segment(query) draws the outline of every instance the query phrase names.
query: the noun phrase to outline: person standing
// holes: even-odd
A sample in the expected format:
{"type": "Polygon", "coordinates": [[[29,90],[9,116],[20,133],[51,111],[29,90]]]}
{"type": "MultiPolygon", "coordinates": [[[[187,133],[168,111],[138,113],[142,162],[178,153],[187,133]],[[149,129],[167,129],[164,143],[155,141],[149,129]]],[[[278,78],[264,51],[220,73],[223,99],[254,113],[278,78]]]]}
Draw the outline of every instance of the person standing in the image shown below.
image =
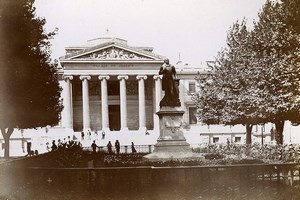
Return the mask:
{"type": "Polygon", "coordinates": [[[95,140],[93,140],[93,143],[91,145],[93,153],[96,153],[96,148],[98,147],[96,143],[95,144],[95,140]]]}
{"type": "Polygon", "coordinates": [[[58,148],[56,144],[55,145],[55,140],[52,141],[51,151],[56,151],[58,148]]]}
{"type": "Polygon", "coordinates": [[[108,153],[111,154],[112,154],[112,145],[110,140],[107,145],[108,153]]]}
{"type": "Polygon", "coordinates": [[[136,151],[133,141],[131,144],[132,153],[134,153],[132,154],[136,153],[136,151]]]}
{"type": "Polygon", "coordinates": [[[81,140],[84,140],[84,137],[85,135],[83,131],[81,133],[81,140]]]}
{"type": "Polygon", "coordinates": [[[119,156],[120,150],[120,144],[118,140],[116,140],[115,144],[116,152],[119,156]]]}

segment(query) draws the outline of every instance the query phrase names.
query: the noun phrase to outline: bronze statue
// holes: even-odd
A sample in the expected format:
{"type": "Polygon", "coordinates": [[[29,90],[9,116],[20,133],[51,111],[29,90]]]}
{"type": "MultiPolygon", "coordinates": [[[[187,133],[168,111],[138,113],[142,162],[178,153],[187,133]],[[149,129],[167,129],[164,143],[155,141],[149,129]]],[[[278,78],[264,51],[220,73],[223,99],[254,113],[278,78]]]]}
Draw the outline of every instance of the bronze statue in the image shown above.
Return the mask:
{"type": "Polygon", "coordinates": [[[163,75],[162,80],[162,90],[166,91],[165,92],[165,94],[163,98],[160,102],[160,107],[165,106],[173,107],[180,106],[179,94],[178,83],[179,79],[176,78],[176,71],[174,66],[169,63],[169,59],[165,59],[163,64],[160,69],[159,72],[160,76],[161,74],[163,75]]]}

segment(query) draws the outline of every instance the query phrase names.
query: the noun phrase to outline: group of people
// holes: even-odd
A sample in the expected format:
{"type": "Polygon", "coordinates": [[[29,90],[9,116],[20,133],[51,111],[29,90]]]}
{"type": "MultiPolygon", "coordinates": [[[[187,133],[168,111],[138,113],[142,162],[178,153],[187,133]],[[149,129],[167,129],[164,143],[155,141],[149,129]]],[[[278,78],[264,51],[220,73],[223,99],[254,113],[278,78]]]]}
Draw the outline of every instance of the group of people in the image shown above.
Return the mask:
{"type": "MultiPolygon", "coordinates": [[[[120,154],[121,146],[119,140],[116,140],[115,143],[115,152],[118,156],[120,154]]],[[[107,145],[107,150],[109,154],[113,154],[114,153],[113,148],[111,141],[109,141],[107,145]]],[[[95,153],[97,151],[97,147],[99,147],[96,143],[95,139],[91,145],[93,153],[95,153]]],[[[136,150],[133,142],[131,142],[131,151],[132,153],[136,153],[137,152],[136,150]]]]}
{"type": "MultiPolygon", "coordinates": [[[[85,140],[86,137],[89,139],[87,140],[91,140],[92,136],[91,138],[92,134],[92,133],[89,129],[86,133],[83,131],[81,133],[81,140],[85,140]]],[[[105,138],[105,133],[103,130],[101,133],[101,139],[104,140],[105,138]]],[[[94,138],[97,139],[98,137],[98,133],[96,130],[94,133],[94,138]]]]}
{"type": "Polygon", "coordinates": [[[80,147],[82,146],[80,142],[78,141],[71,140],[70,136],[68,136],[68,140],[67,141],[65,137],[63,140],[59,139],[58,140],[58,144],[54,143],[57,141],[53,140],[52,143],[51,148],[50,148],[47,143],[47,149],[48,151],[52,150],[50,151],[55,151],[59,149],[62,149],[71,148],[75,146],[79,146],[80,147]]]}

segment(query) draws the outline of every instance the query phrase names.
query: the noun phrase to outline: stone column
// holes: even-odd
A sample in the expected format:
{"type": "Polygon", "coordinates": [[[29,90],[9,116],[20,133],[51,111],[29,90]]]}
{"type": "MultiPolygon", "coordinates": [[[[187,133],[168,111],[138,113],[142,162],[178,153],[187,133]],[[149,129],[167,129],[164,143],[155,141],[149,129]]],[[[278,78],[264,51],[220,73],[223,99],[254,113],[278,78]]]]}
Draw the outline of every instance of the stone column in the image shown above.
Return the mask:
{"type": "Polygon", "coordinates": [[[135,77],[138,79],[138,84],[139,102],[139,130],[144,132],[145,134],[146,128],[146,116],[145,99],[145,85],[144,80],[148,79],[146,75],[139,75],[135,77]]]}
{"type": "MultiPolygon", "coordinates": [[[[162,98],[162,82],[161,84],[162,75],[154,75],[153,77],[155,81],[155,112],[157,112],[161,109],[160,108],[159,104],[162,98]]],[[[154,130],[159,131],[159,119],[158,115],[154,114],[154,130]]]]}
{"type": "Polygon", "coordinates": [[[73,80],[73,76],[66,76],[62,77],[64,78],[66,84],[65,87],[65,98],[64,102],[65,116],[65,126],[68,132],[69,131],[74,131],[73,128],[73,115],[72,92],[72,85],[71,80],[73,80]]]}
{"type": "Polygon", "coordinates": [[[125,80],[129,79],[127,75],[120,75],[119,77],[118,75],[118,80],[120,80],[120,102],[121,126],[121,131],[126,131],[128,130],[127,121],[127,108],[126,91],[126,84],[125,80]]]}
{"type": "Polygon", "coordinates": [[[90,130],[90,117],[89,100],[89,93],[88,80],[92,79],[91,78],[91,76],[80,76],[80,80],[82,80],[82,92],[83,110],[83,131],[86,131],[90,130]]]}
{"type": "Polygon", "coordinates": [[[109,120],[108,105],[108,101],[107,84],[107,79],[108,81],[110,77],[108,76],[98,76],[99,80],[101,80],[101,97],[102,115],[102,130],[106,132],[109,130],[109,120]]]}

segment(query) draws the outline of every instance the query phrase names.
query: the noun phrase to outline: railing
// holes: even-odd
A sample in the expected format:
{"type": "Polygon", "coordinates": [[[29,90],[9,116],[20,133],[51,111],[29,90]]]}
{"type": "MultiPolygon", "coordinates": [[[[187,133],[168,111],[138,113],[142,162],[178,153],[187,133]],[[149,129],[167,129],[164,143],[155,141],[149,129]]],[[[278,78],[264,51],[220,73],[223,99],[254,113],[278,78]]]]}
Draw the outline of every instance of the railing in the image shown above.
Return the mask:
{"type": "MultiPolygon", "coordinates": [[[[135,147],[137,153],[152,153],[154,150],[154,145],[137,145],[133,146],[135,147]]],[[[124,145],[120,146],[120,153],[132,153],[132,150],[131,145],[124,145]]],[[[107,146],[98,146],[97,148],[97,152],[108,152],[108,150],[107,146]]],[[[84,147],[83,150],[92,151],[92,147],[84,147]]],[[[116,153],[116,149],[113,145],[112,150],[115,154],[116,153]]]]}

